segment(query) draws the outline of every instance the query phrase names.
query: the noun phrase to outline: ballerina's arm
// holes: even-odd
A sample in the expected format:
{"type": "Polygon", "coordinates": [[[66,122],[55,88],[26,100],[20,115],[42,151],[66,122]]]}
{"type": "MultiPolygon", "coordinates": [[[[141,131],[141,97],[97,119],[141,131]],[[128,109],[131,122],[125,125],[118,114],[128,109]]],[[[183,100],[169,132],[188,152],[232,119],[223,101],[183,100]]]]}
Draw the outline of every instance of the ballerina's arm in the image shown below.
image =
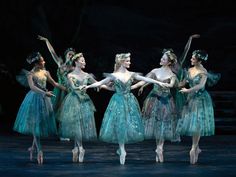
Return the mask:
{"type": "Polygon", "coordinates": [[[188,89],[187,88],[183,88],[179,91],[182,93],[188,93],[197,91],[203,88],[204,88],[205,85],[207,80],[207,74],[206,73],[202,73],[201,75],[201,79],[199,83],[200,84],[195,85],[195,86],[188,89]]]}
{"type": "Polygon", "coordinates": [[[56,63],[58,66],[59,68],[61,65],[62,61],[60,57],[59,58],[55,51],[48,39],[42,36],[38,35],[38,39],[44,41],[45,41],[49,51],[51,54],[53,59],[56,63]]]}

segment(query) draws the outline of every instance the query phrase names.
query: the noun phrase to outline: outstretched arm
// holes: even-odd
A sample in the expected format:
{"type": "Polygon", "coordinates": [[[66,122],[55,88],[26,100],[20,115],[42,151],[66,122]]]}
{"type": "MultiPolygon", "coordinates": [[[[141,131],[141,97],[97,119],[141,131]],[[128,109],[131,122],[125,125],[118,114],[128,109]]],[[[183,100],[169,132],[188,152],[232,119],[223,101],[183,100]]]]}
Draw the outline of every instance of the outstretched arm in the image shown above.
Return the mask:
{"type": "Polygon", "coordinates": [[[60,68],[62,61],[57,55],[54,49],[48,39],[42,36],[38,35],[38,39],[43,41],[46,42],[47,48],[48,46],[49,51],[51,54],[53,59],[60,68]]]}
{"type": "Polygon", "coordinates": [[[188,52],[190,48],[191,44],[193,38],[198,38],[201,36],[198,34],[193,34],[195,35],[191,35],[188,40],[188,41],[185,46],[184,50],[180,58],[179,57],[179,62],[182,67],[183,65],[183,64],[186,58],[188,52]]]}
{"type": "MultiPolygon", "coordinates": [[[[151,84],[143,81],[141,81],[131,86],[131,90],[135,89],[142,86],[142,89],[148,85],[151,84]]],[[[153,74],[153,70],[147,74],[146,77],[151,78],[153,78],[154,72],[153,74]]]]}
{"type": "Polygon", "coordinates": [[[104,84],[105,85],[101,85],[100,88],[103,89],[111,91],[115,91],[113,90],[115,89],[109,86],[104,84]]]}
{"type": "MultiPolygon", "coordinates": [[[[131,86],[131,90],[135,89],[144,85],[146,82],[142,81],[139,81],[139,82],[131,86]]],[[[149,83],[148,82],[148,84],[149,84],[149,83]]]]}
{"type": "Polygon", "coordinates": [[[139,75],[135,75],[134,77],[137,81],[138,80],[150,83],[157,84],[161,86],[163,86],[163,83],[150,78],[144,77],[139,75]]]}
{"type": "Polygon", "coordinates": [[[98,87],[103,85],[111,81],[111,78],[109,77],[106,78],[98,82],[96,82],[92,84],[85,87],[85,89],[98,87]]]}
{"type": "MultiPolygon", "coordinates": [[[[114,91],[114,89],[111,89],[113,88],[107,85],[102,85],[98,88],[97,89],[98,92],[100,89],[110,90],[108,91],[114,91]]],[[[96,81],[98,80],[94,79],[93,75],[90,75],[89,73],[89,80],[91,84],[98,82],[96,81]]]]}

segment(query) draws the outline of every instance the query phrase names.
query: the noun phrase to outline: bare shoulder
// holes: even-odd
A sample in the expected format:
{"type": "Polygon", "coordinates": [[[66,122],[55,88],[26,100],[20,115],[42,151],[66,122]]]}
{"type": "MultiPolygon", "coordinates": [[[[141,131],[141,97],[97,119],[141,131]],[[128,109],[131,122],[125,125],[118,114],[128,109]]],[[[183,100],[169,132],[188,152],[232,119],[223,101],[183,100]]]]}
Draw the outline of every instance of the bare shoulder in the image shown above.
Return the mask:
{"type": "Polygon", "coordinates": [[[188,72],[191,72],[193,69],[193,67],[190,67],[188,70],[188,72]]]}
{"type": "Polygon", "coordinates": [[[202,66],[201,71],[202,73],[207,74],[207,69],[203,67],[202,66]]]}
{"type": "Polygon", "coordinates": [[[42,72],[42,73],[47,76],[50,76],[50,72],[48,70],[44,69],[40,71],[42,72]]]}
{"type": "Polygon", "coordinates": [[[172,71],[170,71],[171,79],[173,77],[177,77],[176,74],[172,71]]]}
{"type": "Polygon", "coordinates": [[[159,68],[153,68],[155,69],[151,70],[151,73],[155,73],[159,71],[161,69],[159,68]]]}
{"type": "Polygon", "coordinates": [[[117,72],[114,72],[110,74],[107,76],[116,77],[117,76],[117,72]]]}
{"type": "Polygon", "coordinates": [[[72,76],[76,76],[75,75],[73,71],[67,74],[68,79],[69,78],[74,77],[72,76]]]}

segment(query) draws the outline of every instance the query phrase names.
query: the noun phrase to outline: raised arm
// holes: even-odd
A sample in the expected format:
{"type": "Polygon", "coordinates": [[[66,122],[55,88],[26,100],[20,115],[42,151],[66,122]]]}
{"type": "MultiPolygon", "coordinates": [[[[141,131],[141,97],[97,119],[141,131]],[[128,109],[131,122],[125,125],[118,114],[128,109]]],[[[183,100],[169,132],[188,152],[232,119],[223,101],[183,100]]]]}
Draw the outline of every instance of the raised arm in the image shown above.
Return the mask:
{"type": "Polygon", "coordinates": [[[195,35],[191,35],[188,40],[186,44],[183,52],[179,59],[179,63],[182,67],[183,65],[183,64],[186,58],[188,52],[190,48],[191,44],[193,38],[198,38],[201,36],[198,34],[193,34],[195,35]]]}
{"type": "Polygon", "coordinates": [[[51,54],[53,59],[56,63],[58,66],[59,67],[60,67],[63,61],[62,61],[60,57],[59,58],[55,51],[48,39],[39,35],[38,34],[38,39],[43,41],[46,42],[47,48],[48,46],[49,51],[51,54]]]}

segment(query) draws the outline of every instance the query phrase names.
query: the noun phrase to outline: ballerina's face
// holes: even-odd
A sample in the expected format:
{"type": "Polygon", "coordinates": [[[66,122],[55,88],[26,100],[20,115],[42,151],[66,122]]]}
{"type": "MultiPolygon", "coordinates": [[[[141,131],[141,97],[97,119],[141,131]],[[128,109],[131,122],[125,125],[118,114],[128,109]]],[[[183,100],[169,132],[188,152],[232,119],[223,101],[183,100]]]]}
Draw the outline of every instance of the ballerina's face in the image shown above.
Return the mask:
{"type": "Polygon", "coordinates": [[[75,63],[76,63],[76,66],[78,66],[83,69],[84,67],[85,69],[86,64],[85,59],[82,55],[75,63]]]}
{"type": "Polygon", "coordinates": [[[170,64],[168,56],[165,54],[164,54],[160,60],[160,65],[162,66],[166,66],[170,64]]]}
{"type": "Polygon", "coordinates": [[[120,64],[126,68],[129,68],[131,63],[130,61],[130,57],[128,57],[124,60],[122,60],[124,61],[120,64]]]}
{"type": "Polygon", "coordinates": [[[40,69],[43,69],[45,66],[45,61],[43,57],[41,56],[37,64],[40,69]]]}
{"type": "Polygon", "coordinates": [[[192,55],[192,58],[190,59],[191,63],[191,65],[195,66],[195,65],[199,64],[199,60],[194,56],[196,55],[192,55]]]}

